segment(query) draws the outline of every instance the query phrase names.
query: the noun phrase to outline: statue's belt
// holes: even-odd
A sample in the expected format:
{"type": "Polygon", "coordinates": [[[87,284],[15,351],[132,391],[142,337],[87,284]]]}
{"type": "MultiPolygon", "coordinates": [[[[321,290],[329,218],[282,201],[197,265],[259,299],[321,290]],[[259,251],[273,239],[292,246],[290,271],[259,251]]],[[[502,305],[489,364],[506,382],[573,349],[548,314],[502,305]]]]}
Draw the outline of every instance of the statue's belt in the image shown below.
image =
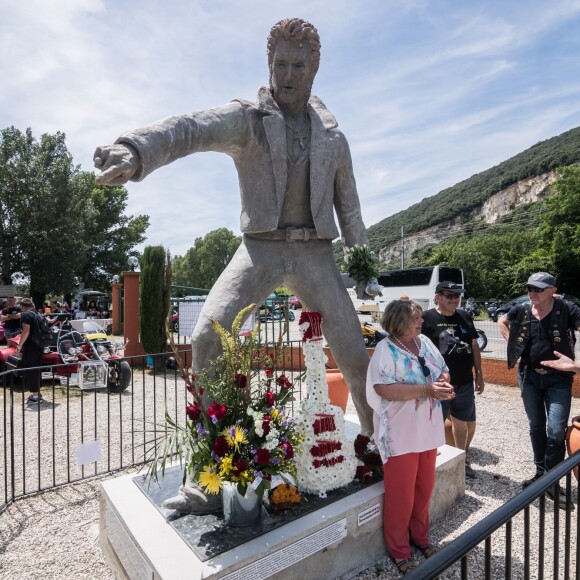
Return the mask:
{"type": "Polygon", "coordinates": [[[290,242],[301,241],[305,242],[311,240],[323,239],[318,236],[315,228],[297,227],[288,227],[283,229],[279,229],[267,232],[253,233],[247,233],[246,235],[253,238],[271,240],[280,240],[290,242]]]}

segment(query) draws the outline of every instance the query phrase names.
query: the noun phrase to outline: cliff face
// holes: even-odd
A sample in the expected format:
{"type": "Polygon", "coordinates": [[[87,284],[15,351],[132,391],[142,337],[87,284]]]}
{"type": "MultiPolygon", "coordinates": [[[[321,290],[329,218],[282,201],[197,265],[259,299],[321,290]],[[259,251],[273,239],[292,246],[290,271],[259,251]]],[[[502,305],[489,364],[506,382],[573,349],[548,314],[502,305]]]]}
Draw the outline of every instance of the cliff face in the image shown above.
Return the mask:
{"type": "MultiPolygon", "coordinates": [[[[486,223],[493,223],[502,217],[511,212],[517,207],[538,201],[544,197],[554,192],[550,187],[557,178],[557,173],[552,171],[547,173],[520,181],[496,193],[467,215],[457,217],[451,220],[404,237],[405,251],[405,256],[410,256],[414,251],[427,245],[441,242],[449,236],[459,232],[463,225],[474,220],[479,220],[486,223]]],[[[399,241],[381,249],[378,253],[378,257],[381,262],[387,263],[393,260],[401,260],[401,242],[399,241]]]]}

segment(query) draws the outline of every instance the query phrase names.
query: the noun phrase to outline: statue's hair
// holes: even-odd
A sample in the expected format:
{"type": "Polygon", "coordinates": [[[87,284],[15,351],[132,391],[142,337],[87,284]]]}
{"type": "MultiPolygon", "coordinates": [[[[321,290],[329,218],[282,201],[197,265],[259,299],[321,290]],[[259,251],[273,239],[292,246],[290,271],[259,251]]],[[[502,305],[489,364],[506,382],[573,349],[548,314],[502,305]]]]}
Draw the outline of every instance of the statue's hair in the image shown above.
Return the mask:
{"type": "Polygon", "coordinates": [[[273,26],[268,37],[267,42],[268,65],[271,69],[277,42],[281,38],[288,40],[295,46],[301,46],[303,40],[308,40],[312,51],[311,58],[314,69],[317,72],[320,60],[320,38],[316,29],[311,23],[305,20],[297,18],[290,18],[281,20],[273,26]]]}

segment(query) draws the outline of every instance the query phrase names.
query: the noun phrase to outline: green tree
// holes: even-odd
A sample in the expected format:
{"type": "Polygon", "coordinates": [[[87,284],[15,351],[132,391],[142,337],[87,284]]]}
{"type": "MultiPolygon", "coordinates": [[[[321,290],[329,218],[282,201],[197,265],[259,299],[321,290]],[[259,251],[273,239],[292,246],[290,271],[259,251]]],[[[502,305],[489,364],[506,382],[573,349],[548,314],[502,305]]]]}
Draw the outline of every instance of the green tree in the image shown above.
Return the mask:
{"type": "Polygon", "coordinates": [[[140,318],[140,334],[143,347],[147,353],[154,353],[165,352],[167,339],[166,322],[169,310],[169,293],[167,289],[167,282],[171,275],[167,273],[169,258],[162,246],[146,246],[141,259],[140,294],[139,312],[140,318]]]}
{"type": "Polygon", "coordinates": [[[558,168],[560,178],[552,185],[558,194],[546,199],[544,203],[548,211],[543,215],[543,223],[540,229],[540,249],[536,253],[536,259],[542,263],[554,268],[547,270],[556,275],[558,283],[558,289],[563,292],[577,293],[578,287],[578,273],[580,269],[580,167],[576,166],[558,168]]]}
{"type": "Polygon", "coordinates": [[[127,192],[123,187],[104,188],[96,185],[93,174],[79,171],[66,147],[64,134],[59,132],[54,135],[44,134],[37,140],[29,127],[24,133],[13,127],[0,130],[0,277],[3,284],[10,284],[14,273],[20,272],[30,280],[30,292],[36,302],[42,301],[45,294],[63,294],[71,290],[75,276],[81,275],[88,285],[105,290],[112,275],[126,267],[127,256],[135,246],[143,241],[148,222],[148,216],[127,217],[122,214],[126,206],[127,192]]]}
{"type": "Polygon", "coordinates": [[[504,232],[492,232],[452,238],[439,245],[427,247],[415,253],[409,263],[409,267],[429,265],[446,265],[463,269],[468,295],[477,298],[506,298],[522,293],[522,274],[521,263],[530,253],[530,249],[536,248],[538,235],[536,228],[518,229],[514,228],[504,232]]]}
{"type": "Polygon", "coordinates": [[[173,264],[175,284],[200,288],[211,288],[226,267],[241,243],[242,239],[226,228],[220,228],[210,232],[203,238],[197,238],[193,247],[188,250],[184,256],[175,257],[173,264]]]}
{"type": "Polygon", "coordinates": [[[108,288],[112,276],[127,268],[127,256],[136,254],[134,247],[145,240],[145,232],[149,225],[148,215],[128,216],[124,214],[127,205],[128,193],[124,186],[101,186],[96,184],[94,174],[89,172],[81,172],[75,179],[73,185],[81,190],[85,199],[92,209],[90,221],[85,232],[88,247],[82,269],[78,272],[87,287],[103,290],[108,288]]]}
{"type": "Polygon", "coordinates": [[[29,128],[24,134],[13,127],[1,131],[0,139],[0,230],[2,281],[9,282],[15,270],[22,272],[30,278],[30,292],[36,302],[41,301],[47,292],[62,293],[69,290],[73,283],[75,265],[83,260],[87,247],[83,234],[92,215],[92,207],[86,208],[82,194],[71,184],[79,169],[73,165],[72,157],[65,146],[65,135],[59,132],[54,135],[43,134],[37,141],[29,128]]]}

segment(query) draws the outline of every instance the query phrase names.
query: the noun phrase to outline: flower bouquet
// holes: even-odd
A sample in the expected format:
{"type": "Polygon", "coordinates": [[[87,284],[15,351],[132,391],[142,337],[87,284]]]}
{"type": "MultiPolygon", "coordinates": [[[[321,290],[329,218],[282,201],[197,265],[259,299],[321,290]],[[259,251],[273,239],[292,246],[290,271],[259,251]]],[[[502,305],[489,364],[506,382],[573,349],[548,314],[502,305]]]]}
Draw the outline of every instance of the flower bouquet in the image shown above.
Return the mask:
{"type": "Polygon", "coordinates": [[[361,482],[367,484],[380,480],[383,476],[382,461],[377,447],[367,435],[359,434],[356,438],[354,443],[355,455],[359,462],[356,471],[355,477],[361,482]]]}
{"type": "Polygon", "coordinates": [[[170,429],[162,445],[158,446],[149,473],[154,478],[159,470],[164,471],[167,459],[176,454],[184,466],[183,483],[189,477],[207,494],[218,494],[227,482],[235,484],[240,495],[245,496],[249,485],[260,498],[270,487],[289,481],[295,476],[294,449],[301,442],[293,418],[287,415],[286,405],[293,400],[293,383],[278,369],[283,358],[283,350],[279,344],[270,353],[258,348],[259,325],[247,337],[240,337],[239,333],[242,322],[255,305],[249,305],[237,315],[230,333],[216,321],[212,320],[213,327],[221,341],[223,353],[196,377],[184,371],[179,354],[175,352],[182,375],[192,399],[186,408],[187,418],[184,426],[179,425],[166,413],[166,422],[170,429]]]}
{"type": "Polygon", "coordinates": [[[378,278],[379,274],[379,268],[374,254],[367,245],[354,245],[353,247],[345,249],[344,256],[346,271],[350,277],[357,282],[356,289],[358,299],[370,298],[373,296],[366,296],[365,289],[371,280],[378,278]]]}

